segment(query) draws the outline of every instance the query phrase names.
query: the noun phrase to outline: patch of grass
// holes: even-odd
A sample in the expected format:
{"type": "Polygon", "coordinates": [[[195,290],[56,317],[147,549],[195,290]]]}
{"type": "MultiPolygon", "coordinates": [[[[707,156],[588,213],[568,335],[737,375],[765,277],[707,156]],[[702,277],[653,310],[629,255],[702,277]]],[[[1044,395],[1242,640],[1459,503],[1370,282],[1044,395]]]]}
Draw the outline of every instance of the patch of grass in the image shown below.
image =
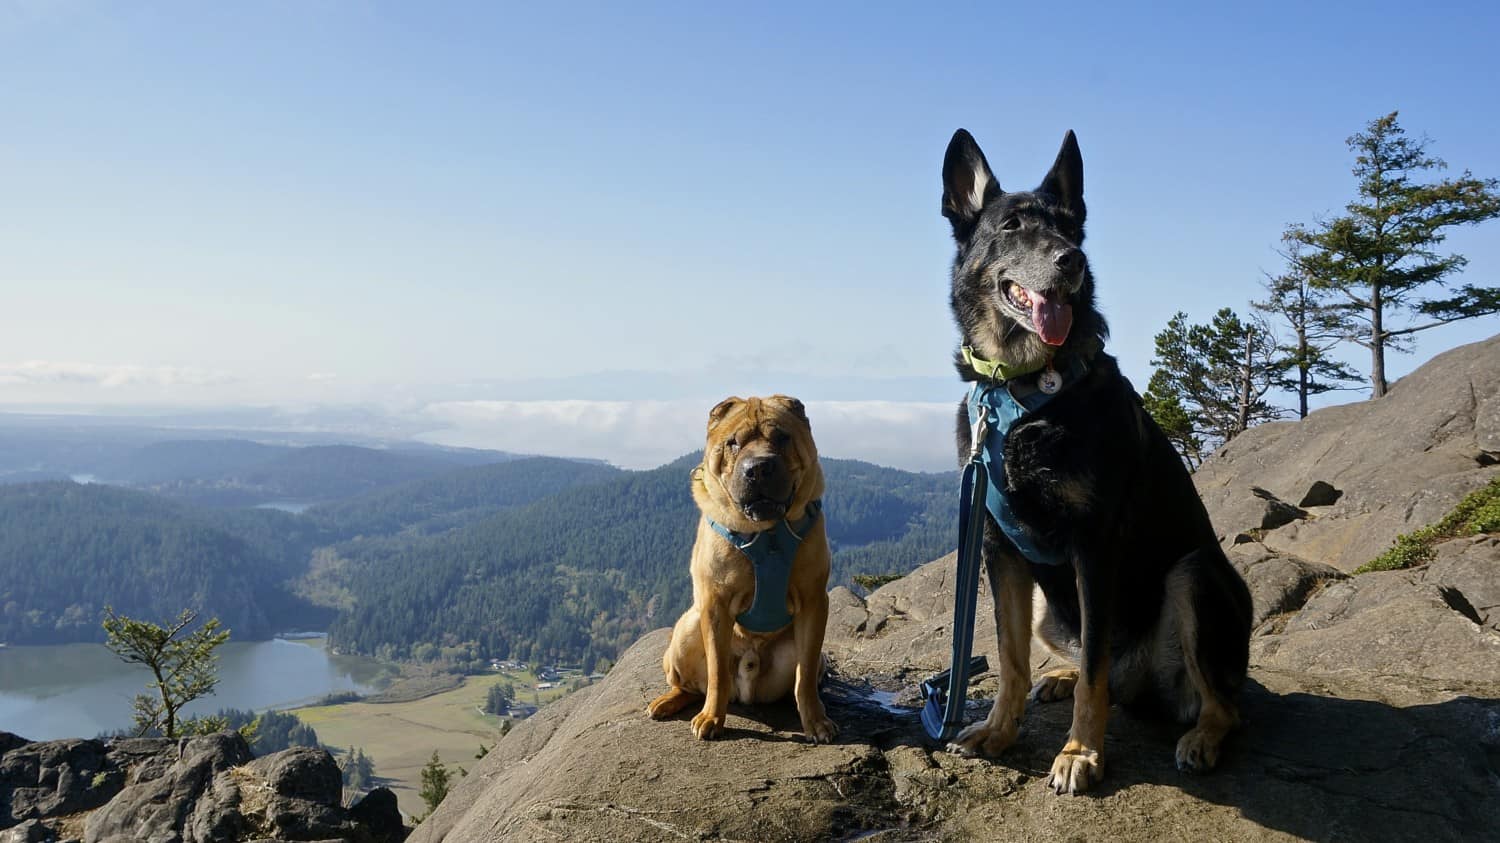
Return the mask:
{"type": "Polygon", "coordinates": [[[469,766],[479,744],[494,746],[508,720],[484,713],[482,708],[490,686],[508,680],[515,688],[516,702],[546,704],[568,693],[566,686],[537,691],[535,675],[527,671],[512,673],[491,672],[467,677],[454,677],[455,685],[446,690],[403,701],[375,702],[372,697],[358,702],[300,708],[289,712],[317,730],[320,741],[331,747],[360,746],[375,764],[376,783],[393,788],[400,808],[410,816],[426,810],[418,792],[421,783],[420,772],[436,748],[445,762],[469,766]]]}
{"type": "Polygon", "coordinates": [[[1403,569],[1425,564],[1433,558],[1436,545],[1449,539],[1475,534],[1500,532],[1500,477],[1496,477],[1485,486],[1466,496],[1451,512],[1438,522],[1415,531],[1398,536],[1391,548],[1355,570],[1354,574],[1403,569]]]}
{"type": "Polygon", "coordinates": [[[851,579],[868,592],[872,592],[884,585],[903,578],[905,574],[893,573],[884,574],[855,574],[851,579]]]}

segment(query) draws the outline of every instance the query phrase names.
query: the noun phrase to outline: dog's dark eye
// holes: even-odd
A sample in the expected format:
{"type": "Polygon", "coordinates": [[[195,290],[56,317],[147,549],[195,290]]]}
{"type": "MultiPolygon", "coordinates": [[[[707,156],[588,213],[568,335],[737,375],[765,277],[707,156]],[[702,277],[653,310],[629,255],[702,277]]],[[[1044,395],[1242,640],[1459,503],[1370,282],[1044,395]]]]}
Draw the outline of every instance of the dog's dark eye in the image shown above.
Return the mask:
{"type": "Polygon", "coordinates": [[[732,437],[727,440],[726,445],[731,454],[738,452],[740,446],[736,438],[732,437]]]}
{"type": "Polygon", "coordinates": [[[770,438],[772,443],[777,447],[783,447],[790,442],[790,436],[783,431],[777,430],[772,433],[770,438]]]}
{"type": "Polygon", "coordinates": [[[1001,229],[1005,231],[1013,231],[1017,230],[1021,227],[1021,223],[1018,217],[1011,216],[1003,220],[1001,224],[1001,229]]]}

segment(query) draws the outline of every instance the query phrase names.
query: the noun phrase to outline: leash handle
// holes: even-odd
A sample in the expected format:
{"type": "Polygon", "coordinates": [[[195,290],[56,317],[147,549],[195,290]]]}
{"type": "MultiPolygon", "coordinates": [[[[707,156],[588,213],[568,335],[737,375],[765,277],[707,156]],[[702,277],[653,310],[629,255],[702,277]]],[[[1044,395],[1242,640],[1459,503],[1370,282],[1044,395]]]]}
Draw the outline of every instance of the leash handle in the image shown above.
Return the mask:
{"type": "Polygon", "coordinates": [[[945,741],[952,739],[964,725],[966,694],[971,672],[983,672],[988,666],[984,657],[970,658],[975,620],[988,473],[980,455],[988,428],[987,413],[980,412],[973,428],[974,446],[969,461],[964,470],[961,490],[952,655],[949,669],[922,683],[922,691],[926,701],[920,715],[924,729],[934,740],[945,741]]]}

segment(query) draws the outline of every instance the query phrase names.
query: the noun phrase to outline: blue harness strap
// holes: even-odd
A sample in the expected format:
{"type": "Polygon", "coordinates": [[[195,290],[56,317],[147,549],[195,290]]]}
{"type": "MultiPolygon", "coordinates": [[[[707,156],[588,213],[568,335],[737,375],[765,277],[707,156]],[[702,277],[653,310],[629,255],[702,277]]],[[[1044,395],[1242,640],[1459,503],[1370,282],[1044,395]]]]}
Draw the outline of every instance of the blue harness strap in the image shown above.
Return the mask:
{"type": "Polygon", "coordinates": [[[705,520],[711,528],[725,538],[752,562],[755,580],[755,592],[751,607],[736,618],[737,623],[746,630],[759,633],[771,633],[783,628],[793,620],[785,605],[792,566],[804,536],[821,514],[821,500],[814,500],[807,505],[805,516],[795,526],[783,519],[770,529],[755,533],[745,534],[732,531],[705,515],[705,520]]]}
{"type": "Polygon", "coordinates": [[[925,702],[919,716],[926,732],[936,740],[947,741],[955,737],[964,724],[966,691],[970,675],[989,669],[983,655],[970,659],[983,539],[983,515],[987,510],[1008,538],[1027,559],[1036,564],[1059,565],[1065,560],[1054,550],[1040,546],[1019,524],[1004,493],[1004,444],[1010,430],[1020,419],[1044,406],[1065,385],[1079,380],[1088,368],[1076,357],[1061,381],[1050,393],[1015,382],[976,382],[967,401],[971,433],[971,451],[962,475],[951,667],[923,682],[920,689],[925,702]]]}
{"type": "MultiPolygon", "coordinates": [[[[1057,566],[1065,562],[1055,549],[1042,546],[1017,520],[1005,491],[1004,446],[1011,428],[1022,418],[1046,405],[1056,395],[1010,381],[995,383],[976,382],[967,401],[970,428],[976,431],[980,413],[985,413],[987,433],[978,451],[987,479],[985,506],[1003,532],[1029,562],[1057,566]]],[[[1075,358],[1064,381],[1070,383],[1083,375],[1083,364],[1075,358]]]]}

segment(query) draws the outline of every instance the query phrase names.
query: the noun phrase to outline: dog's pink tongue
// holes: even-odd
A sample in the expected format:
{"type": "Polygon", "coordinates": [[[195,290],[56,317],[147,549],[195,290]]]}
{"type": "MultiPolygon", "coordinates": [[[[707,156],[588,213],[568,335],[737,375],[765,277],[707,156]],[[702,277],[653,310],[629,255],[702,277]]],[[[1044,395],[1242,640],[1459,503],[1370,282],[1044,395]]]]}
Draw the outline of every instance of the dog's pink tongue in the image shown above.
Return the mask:
{"type": "Polygon", "coordinates": [[[1072,308],[1063,295],[1055,290],[1045,294],[1031,293],[1033,325],[1043,341],[1051,346],[1061,346],[1066,340],[1072,324],[1072,308]]]}

